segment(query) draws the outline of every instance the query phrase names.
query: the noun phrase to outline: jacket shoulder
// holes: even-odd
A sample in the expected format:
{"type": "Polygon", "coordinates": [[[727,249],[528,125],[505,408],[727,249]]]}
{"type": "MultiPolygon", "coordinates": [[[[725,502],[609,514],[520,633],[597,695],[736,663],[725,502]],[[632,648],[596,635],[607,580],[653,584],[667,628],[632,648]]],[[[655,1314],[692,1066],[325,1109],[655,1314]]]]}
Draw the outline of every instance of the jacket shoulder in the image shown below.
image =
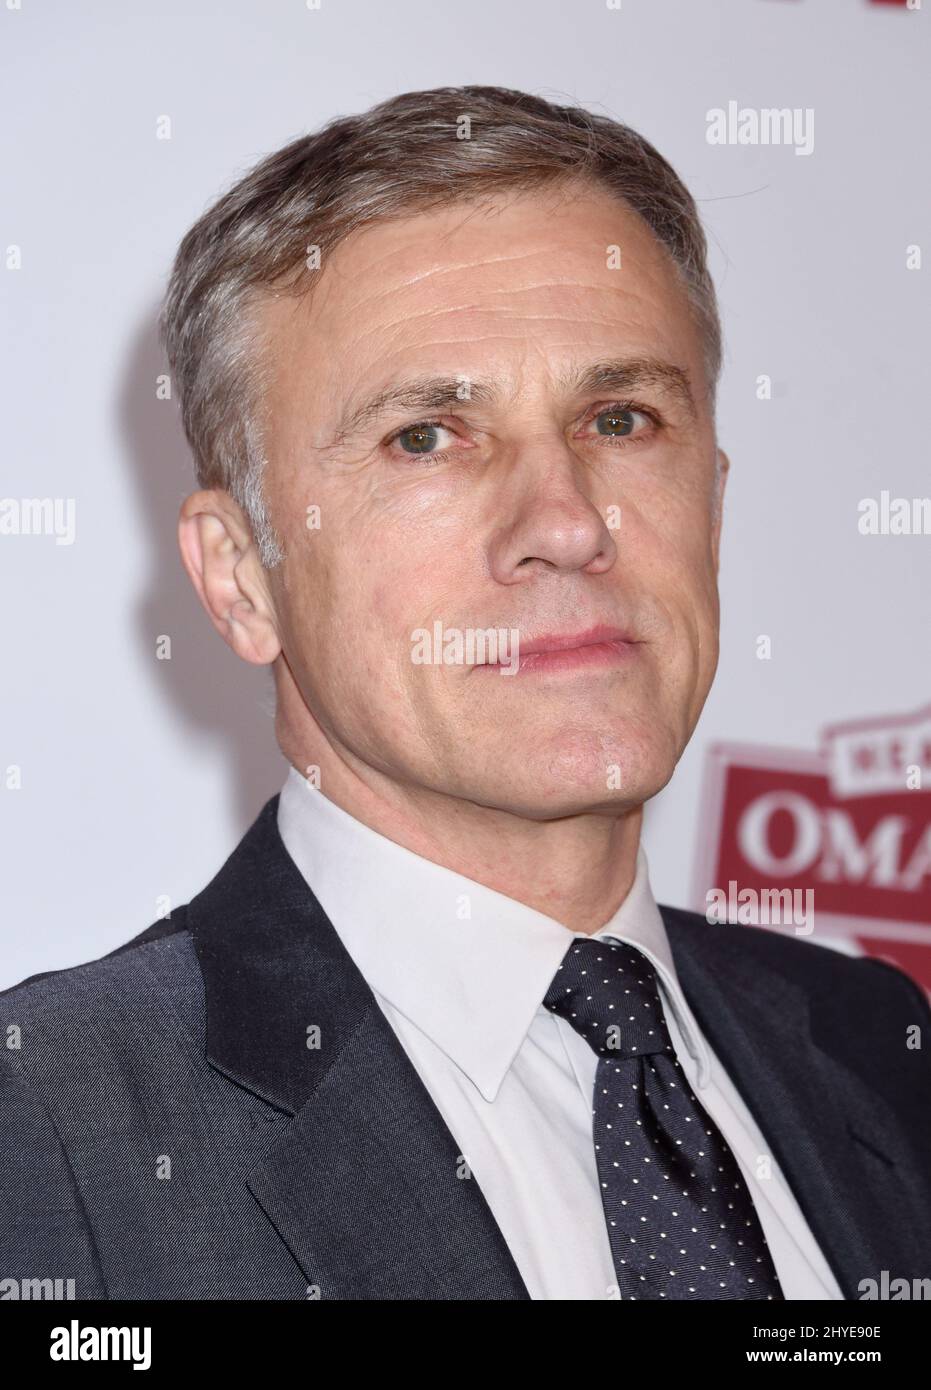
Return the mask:
{"type": "MultiPolygon", "coordinates": [[[[95,1135],[101,1123],[119,1164],[131,1150],[117,1138],[118,1126],[131,1124],[133,1088],[153,1055],[166,1056],[185,1033],[194,1045],[201,1031],[200,983],[184,909],[175,909],[170,921],[159,921],[102,957],[65,969],[42,972],[0,992],[0,1232],[0,1271],[4,1277],[30,1284],[50,1271],[66,1270],[74,1291],[68,1296],[95,1299],[108,1297],[86,1194],[96,1189],[77,1169],[92,1160],[95,1173],[101,1168],[95,1135]]],[[[184,1055],[197,1055],[197,1046],[188,1046],[184,1055]]]]}
{"type": "Polygon", "coordinates": [[[72,966],[35,973],[0,991],[0,1017],[12,1005],[19,1007],[38,1006],[52,1002],[58,997],[76,992],[91,992],[105,980],[109,982],[118,976],[126,984],[152,954],[145,949],[153,943],[187,934],[187,904],[174,910],[170,919],[160,919],[135,936],[102,956],[72,966]]]}
{"type": "Polygon", "coordinates": [[[661,908],[674,952],[678,949],[701,962],[703,967],[722,982],[732,983],[744,998],[764,997],[783,980],[806,995],[812,1042],[856,1071],[905,1114],[913,1126],[920,1123],[925,1132],[925,1144],[931,1149],[931,1009],[926,991],[898,966],[874,956],[854,956],[808,939],[763,927],[708,922],[700,913],[665,907],[661,908]]]}
{"type": "Polygon", "coordinates": [[[856,955],[810,940],[807,936],[790,934],[764,927],[709,922],[701,913],[665,905],[659,906],[664,921],[672,936],[683,935],[693,941],[701,941],[702,934],[711,954],[740,952],[742,957],[783,974],[813,991],[842,989],[858,993],[865,990],[875,998],[877,991],[910,1006],[931,1023],[927,995],[915,980],[896,965],[874,956],[856,955]]]}
{"type": "Polygon", "coordinates": [[[101,957],[66,968],[38,973],[0,992],[0,1065],[19,1074],[22,1081],[67,1093],[68,1079],[79,1065],[117,1070],[121,1059],[172,1029],[195,1042],[202,1028],[203,986],[188,925],[186,907],[175,909],[170,921],[159,921],[101,957]]]}

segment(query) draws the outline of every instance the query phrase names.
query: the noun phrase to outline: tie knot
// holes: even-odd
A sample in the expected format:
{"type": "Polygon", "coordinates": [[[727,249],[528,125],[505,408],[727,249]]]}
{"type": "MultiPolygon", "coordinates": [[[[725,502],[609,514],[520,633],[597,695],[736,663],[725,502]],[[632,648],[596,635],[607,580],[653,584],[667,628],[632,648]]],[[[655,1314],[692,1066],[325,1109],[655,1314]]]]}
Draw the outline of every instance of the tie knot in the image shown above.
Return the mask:
{"type": "Polygon", "coordinates": [[[664,1015],[654,969],[642,952],[625,943],[608,939],[577,939],[569,948],[543,1001],[545,1006],[568,1021],[601,1057],[617,1059],[673,1050],[664,1015]]]}

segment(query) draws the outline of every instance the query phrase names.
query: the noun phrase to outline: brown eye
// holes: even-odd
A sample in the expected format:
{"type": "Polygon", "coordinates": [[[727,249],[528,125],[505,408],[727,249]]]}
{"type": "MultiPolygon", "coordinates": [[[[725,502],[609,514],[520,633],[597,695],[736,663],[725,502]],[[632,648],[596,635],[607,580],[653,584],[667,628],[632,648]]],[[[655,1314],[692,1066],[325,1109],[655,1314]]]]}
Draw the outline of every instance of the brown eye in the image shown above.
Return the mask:
{"type": "Polygon", "coordinates": [[[605,435],[622,436],[632,433],[635,427],[635,417],[640,413],[630,409],[620,409],[610,408],[601,412],[595,417],[598,427],[598,432],[605,435]]]}

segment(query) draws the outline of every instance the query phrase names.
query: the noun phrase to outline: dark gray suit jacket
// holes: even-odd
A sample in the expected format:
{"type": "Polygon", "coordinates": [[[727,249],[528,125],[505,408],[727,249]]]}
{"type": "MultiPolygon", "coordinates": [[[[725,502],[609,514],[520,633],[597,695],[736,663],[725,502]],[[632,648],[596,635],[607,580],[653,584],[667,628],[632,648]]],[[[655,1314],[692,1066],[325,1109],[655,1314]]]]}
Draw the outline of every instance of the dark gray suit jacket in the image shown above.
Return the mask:
{"type": "MultiPolygon", "coordinates": [[[[277,797],[271,799],[219,873],[190,903],[98,961],[29,978],[0,998],[0,1298],[4,1279],[74,1279],[75,1297],[99,1299],[525,1299],[530,1297],[476,1180],[457,1176],[458,1147],[365,982],[284,847],[276,828],[277,797]],[[312,1024],[321,1028],[321,1046],[306,1046],[312,1024]]],[[[662,907],[677,970],[697,1020],[754,1114],[848,1300],[864,1278],[918,1278],[931,1274],[931,1016],[924,993],[898,969],[764,930],[709,924],[698,914],[662,907]],[[921,1027],[923,1047],[907,1048],[907,1029],[921,1027]]]]}

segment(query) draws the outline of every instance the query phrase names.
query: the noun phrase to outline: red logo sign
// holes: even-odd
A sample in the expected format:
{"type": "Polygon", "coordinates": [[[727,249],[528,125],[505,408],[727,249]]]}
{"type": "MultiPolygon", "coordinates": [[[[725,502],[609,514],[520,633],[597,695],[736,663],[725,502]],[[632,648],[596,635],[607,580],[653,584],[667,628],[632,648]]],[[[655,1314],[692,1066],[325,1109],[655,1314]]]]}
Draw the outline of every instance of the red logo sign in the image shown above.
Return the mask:
{"type": "Polygon", "coordinates": [[[710,748],[702,806],[707,813],[696,865],[694,906],[719,918],[824,938],[851,952],[872,954],[891,960],[931,992],[931,707],[913,714],[827,727],[819,753],[722,744],[710,748]],[[783,903],[809,904],[810,912],[766,914],[781,893],[783,903]]]}

